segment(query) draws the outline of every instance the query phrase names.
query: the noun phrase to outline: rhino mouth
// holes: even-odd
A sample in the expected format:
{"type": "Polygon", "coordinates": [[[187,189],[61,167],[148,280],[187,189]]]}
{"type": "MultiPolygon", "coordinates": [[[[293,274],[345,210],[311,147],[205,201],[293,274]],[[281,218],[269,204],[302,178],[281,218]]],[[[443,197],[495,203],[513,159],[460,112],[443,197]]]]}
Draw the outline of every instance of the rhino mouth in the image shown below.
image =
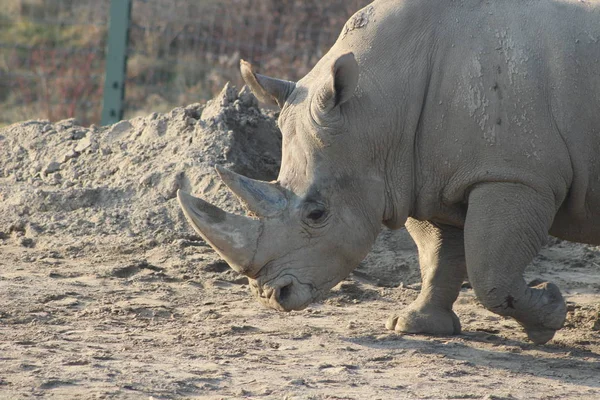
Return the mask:
{"type": "Polygon", "coordinates": [[[290,275],[286,275],[274,281],[261,284],[258,279],[250,279],[250,288],[253,293],[263,305],[276,310],[286,312],[297,310],[301,310],[305,308],[316,299],[314,288],[311,284],[302,283],[296,278],[290,275]]]}

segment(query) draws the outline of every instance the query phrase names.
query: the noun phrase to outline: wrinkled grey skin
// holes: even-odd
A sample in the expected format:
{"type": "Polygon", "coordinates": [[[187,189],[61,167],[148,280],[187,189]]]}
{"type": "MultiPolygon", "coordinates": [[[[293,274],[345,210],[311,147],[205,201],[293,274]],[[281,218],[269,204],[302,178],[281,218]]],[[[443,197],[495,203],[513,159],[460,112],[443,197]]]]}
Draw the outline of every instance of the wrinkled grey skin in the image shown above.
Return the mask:
{"type": "Polygon", "coordinates": [[[418,300],[389,320],[386,327],[406,333],[459,334],[460,322],[451,308],[467,275],[482,305],[499,315],[515,317],[535,343],[546,343],[563,324],[567,308],[558,288],[549,282],[529,288],[521,275],[550,233],[567,240],[600,245],[600,1],[496,1],[381,0],[358,12],[347,24],[337,42],[309,74],[296,84],[255,74],[249,64],[242,62],[242,76],[260,100],[281,106],[280,126],[283,133],[283,160],[277,182],[256,182],[219,168],[219,174],[250,210],[253,217],[231,215],[184,193],[178,194],[183,210],[195,229],[238,271],[249,276],[253,291],[264,304],[283,311],[302,309],[350,273],[370,250],[382,223],[393,229],[406,226],[418,246],[423,284],[418,300]]]}

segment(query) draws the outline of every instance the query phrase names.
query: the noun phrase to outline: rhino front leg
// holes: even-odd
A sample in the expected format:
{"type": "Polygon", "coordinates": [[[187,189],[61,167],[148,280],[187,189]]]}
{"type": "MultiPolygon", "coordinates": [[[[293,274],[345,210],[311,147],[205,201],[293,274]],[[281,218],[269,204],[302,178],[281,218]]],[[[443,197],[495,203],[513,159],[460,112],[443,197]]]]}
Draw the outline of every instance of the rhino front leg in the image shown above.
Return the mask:
{"type": "Polygon", "coordinates": [[[545,241],[555,213],[555,199],[551,191],[544,193],[520,184],[506,183],[489,183],[475,187],[469,195],[467,216],[465,226],[465,246],[468,276],[478,298],[485,307],[500,315],[514,317],[524,328],[530,339],[537,344],[542,344],[550,340],[556,331],[562,327],[566,316],[566,305],[560,291],[554,284],[544,283],[534,287],[528,287],[522,276],[525,267],[530,263],[545,241]]]}
{"type": "Polygon", "coordinates": [[[421,291],[417,299],[399,314],[390,318],[387,322],[386,327],[400,332],[413,333],[423,333],[443,335],[459,334],[461,330],[459,319],[452,310],[452,306],[458,296],[466,271],[465,262],[463,230],[427,221],[419,221],[410,218],[405,225],[407,229],[416,243],[418,248],[422,282],[421,291]]]}

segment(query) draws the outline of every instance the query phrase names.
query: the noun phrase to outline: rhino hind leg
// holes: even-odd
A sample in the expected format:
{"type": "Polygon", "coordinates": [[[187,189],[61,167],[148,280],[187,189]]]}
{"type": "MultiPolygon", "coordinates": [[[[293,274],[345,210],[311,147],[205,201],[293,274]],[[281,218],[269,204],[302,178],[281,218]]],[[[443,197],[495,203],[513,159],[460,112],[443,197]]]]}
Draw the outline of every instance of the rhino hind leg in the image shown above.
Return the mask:
{"type": "Polygon", "coordinates": [[[419,261],[422,278],[422,289],[417,299],[400,313],[389,318],[386,324],[387,328],[400,332],[411,333],[423,333],[441,335],[459,334],[461,330],[460,320],[452,310],[452,306],[458,295],[466,273],[463,230],[426,221],[418,221],[410,218],[405,225],[417,245],[419,254],[419,261]]]}
{"type": "Polygon", "coordinates": [[[543,283],[530,287],[524,282],[523,275],[524,269],[533,259],[545,241],[555,213],[556,201],[551,190],[546,193],[539,189],[535,190],[524,185],[511,183],[487,183],[474,188],[469,195],[467,216],[465,226],[465,248],[468,276],[478,298],[487,309],[500,315],[515,318],[524,328],[530,340],[537,344],[542,344],[552,339],[556,331],[562,327],[566,316],[566,304],[558,288],[552,283],[543,283]]]}

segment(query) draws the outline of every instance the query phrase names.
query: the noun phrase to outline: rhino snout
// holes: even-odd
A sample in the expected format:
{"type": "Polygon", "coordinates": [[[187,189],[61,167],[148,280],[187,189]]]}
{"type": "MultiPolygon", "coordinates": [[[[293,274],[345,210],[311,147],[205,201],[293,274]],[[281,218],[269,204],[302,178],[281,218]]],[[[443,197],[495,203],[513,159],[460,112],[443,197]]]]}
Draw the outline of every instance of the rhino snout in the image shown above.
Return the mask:
{"type": "Polygon", "coordinates": [[[289,275],[276,282],[261,285],[257,280],[251,279],[250,284],[251,290],[261,303],[270,308],[280,311],[288,312],[294,310],[301,310],[305,308],[314,300],[313,292],[309,285],[300,283],[294,278],[289,275]]]}

